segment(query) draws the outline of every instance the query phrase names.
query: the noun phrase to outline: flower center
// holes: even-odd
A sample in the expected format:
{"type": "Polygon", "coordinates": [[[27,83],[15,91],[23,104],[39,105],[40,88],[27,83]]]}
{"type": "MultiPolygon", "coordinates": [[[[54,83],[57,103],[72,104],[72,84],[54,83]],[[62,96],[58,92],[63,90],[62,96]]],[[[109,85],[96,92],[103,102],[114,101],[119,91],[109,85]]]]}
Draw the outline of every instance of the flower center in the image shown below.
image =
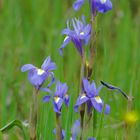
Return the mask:
{"type": "Polygon", "coordinates": [[[82,94],[81,98],[79,99],[82,99],[86,97],[86,94],[82,94]]]}
{"type": "Polygon", "coordinates": [[[81,32],[80,35],[84,35],[84,32],[81,32]]]}
{"type": "Polygon", "coordinates": [[[43,75],[41,74],[45,73],[45,71],[41,69],[38,69],[37,72],[38,75],[43,75]]]}
{"type": "Polygon", "coordinates": [[[102,101],[100,97],[98,96],[96,96],[95,99],[97,103],[102,103],[102,101]]]}
{"type": "Polygon", "coordinates": [[[101,0],[99,1],[103,4],[106,3],[106,0],[101,0]]]}
{"type": "Polygon", "coordinates": [[[55,104],[56,103],[58,103],[60,99],[60,97],[54,97],[55,104]]]}

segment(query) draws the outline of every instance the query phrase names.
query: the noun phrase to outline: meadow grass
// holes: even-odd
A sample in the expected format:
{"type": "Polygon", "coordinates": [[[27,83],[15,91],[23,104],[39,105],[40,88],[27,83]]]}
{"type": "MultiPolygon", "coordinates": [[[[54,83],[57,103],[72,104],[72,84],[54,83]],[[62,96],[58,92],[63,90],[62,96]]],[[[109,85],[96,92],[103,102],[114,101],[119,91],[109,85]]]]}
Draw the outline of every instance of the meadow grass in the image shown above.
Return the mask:
{"type": "MultiPolygon", "coordinates": [[[[32,97],[32,92],[33,88],[29,83],[27,79],[27,74],[23,74],[20,70],[21,66],[27,63],[31,63],[40,66],[45,58],[50,55],[53,61],[55,61],[57,65],[57,69],[55,73],[56,78],[63,82],[67,82],[69,89],[68,93],[70,94],[71,100],[69,108],[63,107],[62,112],[62,126],[66,131],[66,140],[69,139],[71,127],[75,120],[79,118],[79,114],[74,113],[73,106],[79,93],[80,57],[71,42],[63,51],[64,55],[63,57],[59,55],[58,50],[63,40],[61,33],[62,29],[67,26],[65,25],[67,18],[78,16],[85,12],[89,20],[89,11],[85,10],[89,7],[84,5],[80,13],[75,13],[72,8],[71,9],[73,1],[59,0],[54,1],[44,0],[15,0],[11,1],[7,0],[0,0],[0,28],[1,32],[0,37],[0,114],[0,127],[4,126],[6,123],[16,119],[27,120],[29,116],[29,110],[32,97]]],[[[94,67],[93,78],[99,86],[101,80],[108,82],[120,87],[128,94],[133,96],[132,109],[136,111],[139,115],[140,101],[139,103],[140,95],[139,93],[140,89],[140,51],[139,47],[140,41],[139,37],[140,29],[140,7],[138,6],[140,2],[136,1],[126,0],[120,1],[112,0],[113,4],[113,10],[104,15],[99,14],[98,23],[97,50],[95,66],[94,67]]],[[[109,116],[104,116],[100,132],[98,129],[100,124],[101,114],[97,113],[97,121],[96,128],[90,132],[86,132],[91,136],[96,136],[97,132],[99,131],[100,135],[97,139],[106,140],[123,140],[126,133],[125,127],[116,125],[119,124],[123,121],[124,116],[127,111],[127,102],[120,94],[103,89],[101,95],[106,103],[110,104],[111,108],[111,112],[109,116]]],[[[55,121],[52,103],[43,103],[42,98],[46,93],[41,92],[39,96],[40,103],[39,106],[39,115],[37,133],[38,131],[38,139],[49,140],[56,138],[52,132],[55,127],[55,121]]],[[[129,126],[128,132],[129,136],[129,140],[140,140],[140,124],[138,121],[136,124],[129,126]]],[[[9,140],[18,140],[23,138],[22,133],[18,128],[14,128],[4,135],[4,137],[8,137],[9,140]]],[[[25,130],[26,134],[26,139],[28,139],[28,131],[25,130]]],[[[4,139],[1,135],[0,133],[0,139],[4,139]]]]}

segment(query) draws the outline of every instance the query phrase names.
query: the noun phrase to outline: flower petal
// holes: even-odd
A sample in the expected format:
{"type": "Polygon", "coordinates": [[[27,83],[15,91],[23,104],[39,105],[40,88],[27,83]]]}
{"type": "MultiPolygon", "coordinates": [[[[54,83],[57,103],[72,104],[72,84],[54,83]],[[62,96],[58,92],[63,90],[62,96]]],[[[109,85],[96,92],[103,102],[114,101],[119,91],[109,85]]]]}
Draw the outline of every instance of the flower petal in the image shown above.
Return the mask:
{"type": "Polygon", "coordinates": [[[107,103],[105,106],[105,112],[104,112],[107,116],[110,112],[110,107],[107,103]]]}
{"type": "MultiPolygon", "coordinates": [[[[96,97],[91,99],[92,104],[94,107],[98,112],[102,113],[104,105],[104,103],[100,97],[98,96],[96,97]]],[[[107,104],[106,103],[104,110],[104,112],[106,115],[110,113],[110,106],[107,104]]]]}
{"type": "Polygon", "coordinates": [[[47,96],[43,97],[43,102],[49,102],[50,100],[50,96],[49,95],[45,95],[47,96]]]}
{"type": "Polygon", "coordinates": [[[59,97],[54,97],[54,102],[53,100],[54,106],[54,111],[60,114],[61,113],[61,109],[63,101],[64,100],[59,97]]]}
{"type": "Polygon", "coordinates": [[[75,112],[78,112],[78,106],[79,106],[89,100],[89,98],[87,98],[85,94],[81,95],[80,95],[77,100],[77,101],[74,107],[75,112]]]}
{"type": "Polygon", "coordinates": [[[103,108],[103,102],[102,104],[99,100],[98,102],[94,97],[93,99],[92,97],[91,102],[93,106],[97,111],[101,113],[103,108]]]}
{"type": "Polygon", "coordinates": [[[67,107],[69,106],[70,98],[71,97],[66,94],[64,97],[64,102],[67,107]]]}
{"type": "Polygon", "coordinates": [[[78,11],[84,3],[84,0],[76,0],[73,5],[74,10],[78,11]]]}
{"type": "Polygon", "coordinates": [[[53,72],[49,72],[48,75],[49,77],[50,75],[52,79],[51,80],[51,81],[47,86],[48,89],[55,81],[54,73],[53,72]]]}
{"type": "Polygon", "coordinates": [[[62,55],[63,55],[62,50],[62,49],[66,47],[66,46],[71,40],[72,39],[68,36],[66,36],[63,42],[63,43],[59,49],[59,54],[62,55]]]}
{"type": "Polygon", "coordinates": [[[33,65],[31,64],[27,64],[21,67],[21,71],[24,72],[30,70],[35,69],[37,68],[33,65]]]}
{"type": "Polygon", "coordinates": [[[47,72],[53,70],[57,69],[56,68],[56,65],[53,61],[52,63],[50,56],[48,56],[43,63],[41,67],[41,68],[47,72]]]}
{"type": "Polygon", "coordinates": [[[107,11],[112,9],[112,4],[110,0],[96,0],[96,5],[97,11],[103,13],[107,12],[107,11]]]}
{"type": "Polygon", "coordinates": [[[88,140],[96,140],[96,138],[88,138],[88,140]]]}
{"type": "Polygon", "coordinates": [[[61,83],[59,80],[56,85],[55,93],[54,94],[55,96],[59,96],[59,97],[63,98],[66,93],[68,89],[68,87],[66,83],[61,83]]]}
{"type": "Polygon", "coordinates": [[[74,140],[75,140],[78,135],[80,132],[80,121],[78,120],[76,120],[73,125],[72,127],[72,131],[71,129],[72,133],[71,131],[72,135],[71,139],[74,140]]]}
{"type": "Polygon", "coordinates": [[[29,70],[28,77],[29,80],[31,84],[35,86],[37,89],[40,88],[40,87],[45,81],[47,77],[48,76],[46,72],[45,72],[41,74],[42,75],[38,74],[38,70],[37,69],[33,70],[35,69],[31,70],[29,70]]]}
{"type": "Polygon", "coordinates": [[[48,88],[43,88],[39,89],[42,90],[44,92],[52,93],[52,91],[48,88]]]}

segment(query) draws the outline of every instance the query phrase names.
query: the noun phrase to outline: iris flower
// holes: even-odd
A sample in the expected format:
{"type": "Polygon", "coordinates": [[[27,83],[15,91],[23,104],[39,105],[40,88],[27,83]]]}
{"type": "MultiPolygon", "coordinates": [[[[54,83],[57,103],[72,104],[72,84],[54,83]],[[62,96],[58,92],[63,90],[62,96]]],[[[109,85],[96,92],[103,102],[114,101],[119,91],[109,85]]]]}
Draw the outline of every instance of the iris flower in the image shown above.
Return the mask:
{"type": "Polygon", "coordinates": [[[46,58],[41,67],[42,68],[38,68],[31,64],[27,64],[23,66],[22,65],[21,71],[23,72],[28,71],[28,79],[33,86],[34,86],[36,90],[39,90],[42,86],[43,84],[49,76],[52,76],[52,80],[50,84],[48,84],[46,89],[50,87],[50,86],[54,81],[54,75],[52,71],[53,70],[57,69],[56,68],[56,64],[53,62],[51,60],[50,56],[46,58]]]}
{"type": "Polygon", "coordinates": [[[93,80],[91,84],[90,83],[86,78],[84,80],[83,78],[83,83],[84,93],[78,97],[77,101],[74,107],[74,108],[77,113],[78,109],[78,108],[81,104],[86,103],[87,103],[88,111],[90,112],[92,107],[94,107],[97,111],[101,113],[103,110],[104,107],[105,112],[103,113],[108,114],[109,114],[110,110],[110,106],[106,104],[105,106],[103,100],[99,97],[99,93],[102,88],[102,84],[99,88],[96,88],[96,86],[93,80]]]}
{"type": "Polygon", "coordinates": [[[72,135],[70,139],[71,140],[75,140],[78,135],[80,132],[80,121],[78,120],[76,120],[73,125],[72,127],[71,134],[72,135]]]}
{"type": "MultiPolygon", "coordinates": [[[[68,87],[66,83],[62,84],[62,83],[58,81],[56,85],[56,87],[53,98],[54,110],[56,113],[61,114],[62,103],[64,102],[67,107],[69,104],[69,100],[70,98],[68,94],[67,96],[67,93],[68,87]]],[[[46,95],[43,99],[44,102],[48,102],[50,99],[50,95],[46,95]]]]}
{"type": "Polygon", "coordinates": [[[90,24],[88,24],[86,25],[85,19],[83,15],[82,17],[82,21],[79,21],[81,20],[74,18],[76,19],[72,19],[72,23],[73,29],[70,29],[69,23],[67,21],[67,28],[65,28],[62,32],[63,35],[67,35],[66,36],[59,50],[59,52],[62,56],[62,50],[71,40],[82,57],[84,53],[83,45],[88,45],[88,42],[90,38],[91,34],[91,28],[90,24]]]}
{"type": "MultiPolygon", "coordinates": [[[[71,131],[71,135],[70,140],[76,140],[76,139],[80,132],[80,121],[78,120],[76,120],[73,125],[71,131]]],[[[64,139],[66,134],[65,135],[65,130],[62,130],[61,135],[62,133],[62,140],[64,139]]],[[[97,140],[94,138],[88,138],[88,140],[97,140]]],[[[56,129],[55,130],[54,128],[53,133],[56,134],[56,129]]]]}
{"type": "MultiPolygon", "coordinates": [[[[107,11],[112,9],[112,4],[110,0],[89,0],[89,2],[91,5],[91,7],[93,15],[94,15],[94,11],[99,11],[97,12],[103,13],[107,12],[107,11]]],[[[73,5],[74,10],[78,11],[84,3],[84,0],[76,0],[73,5]]]]}

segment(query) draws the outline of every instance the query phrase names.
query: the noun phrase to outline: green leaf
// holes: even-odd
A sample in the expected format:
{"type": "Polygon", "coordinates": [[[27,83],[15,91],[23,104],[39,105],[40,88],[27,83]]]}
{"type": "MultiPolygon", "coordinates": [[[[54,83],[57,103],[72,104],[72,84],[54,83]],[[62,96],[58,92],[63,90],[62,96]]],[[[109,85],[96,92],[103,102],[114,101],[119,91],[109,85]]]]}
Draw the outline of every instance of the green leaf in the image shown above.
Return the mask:
{"type": "Polygon", "coordinates": [[[6,132],[10,130],[14,127],[16,126],[17,127],[21,129],[23,133],[24,139],[26,140],[27,138],[26,139],[25,129],[24,128],[28,126],[28,123],[20,121],[21,120],[14,120],[12,121],[0,129],[0,137],[1,139],[1,134],[6,132]]]}
{"type": "Polygon", "coordinates": [[[3,133],[10,130],[11,129],[15,126],[20,127],[18,128],[23,129],[23,123],[19,120],[14,120],[12,121],[0,129],[1,132],[3,133]]]}

